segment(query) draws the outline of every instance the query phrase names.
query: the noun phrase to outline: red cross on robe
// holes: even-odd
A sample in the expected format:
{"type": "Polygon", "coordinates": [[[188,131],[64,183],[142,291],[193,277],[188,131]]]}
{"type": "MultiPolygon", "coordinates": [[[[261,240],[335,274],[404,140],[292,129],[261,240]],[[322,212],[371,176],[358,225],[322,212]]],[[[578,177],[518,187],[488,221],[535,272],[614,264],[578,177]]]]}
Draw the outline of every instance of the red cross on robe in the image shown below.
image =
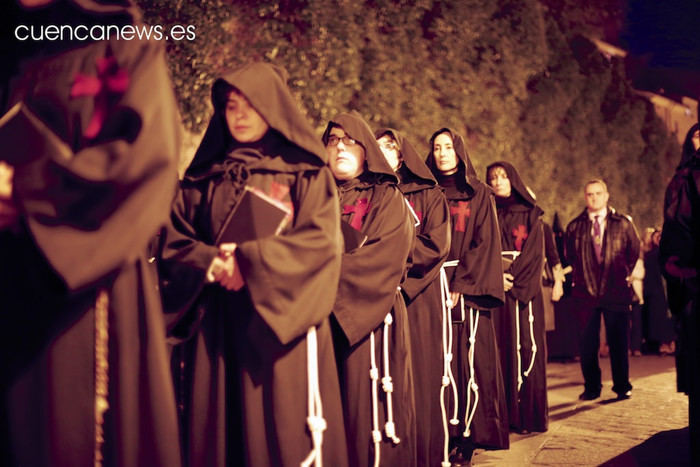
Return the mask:
{"type": "Polygon", "coordinates": [[[515,238],[515,249],[521,252],[524,240],[528,238],[528,232],[525,225],[520,224],[518,227],[512,230],[512,234],[515,238]]]}
{"type": "Polygon", "coordinates": [[[457,219],[455,223],[455,230],[461,232],[466,232],[466,220],[470,215],[471,212],[470,207],[470,201],[458,201],[457,206],[450,206],[450,215],[456,215],[457,219]]]}
{"type": "Polygon", "coordinates": [[[419,222],[422,223],[423,221],[423,215],[422,211],[417,211],[415,208],[415,204],[413,201],[409,201],[409,203],[411,207],[414,211],[419,222]]]}
{"type": "Polygon", "coordinates": [[[361,231],[365,215],[366,215],[370,207],[369,198],[361,198],[356,201],[354,205],[347,205],[343,206],[343,214],[355,213],[349,223],[355,230],[361,231]]]}
{"type": "Polygon", "coordinates": [[[89,122],[83,133],[84,138],[92,139],[97,136],[108,114],[109,100],[109,95],[122,95],[129,87],[129,76],[125,70],[119,68],[115,58],[111,56],[98,59],[96,63],[97,71],[97,76],[90,76],[79,73],[75,76],[70,92],[70,97],[94,97],[94,106],[93,113],[89,122]]]}

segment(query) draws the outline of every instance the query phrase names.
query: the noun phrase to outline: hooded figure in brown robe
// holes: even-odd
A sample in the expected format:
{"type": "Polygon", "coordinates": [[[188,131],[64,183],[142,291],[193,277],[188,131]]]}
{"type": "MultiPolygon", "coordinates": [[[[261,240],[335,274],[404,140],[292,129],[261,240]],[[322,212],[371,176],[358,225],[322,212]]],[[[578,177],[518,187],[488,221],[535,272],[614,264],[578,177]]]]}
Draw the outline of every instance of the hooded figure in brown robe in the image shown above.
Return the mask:
{"type": "Polygon", "coordinates": [[[486,172],[487,181],[495,193],[503,254],[509,265],[503,269],[507,284],[505,305],[494,314],[493,321],[498,341],[507,400],[510,425],[513,430],[519,432],[542,432],[548,429],[548,413],[546,375],[546,356],[544,310],[542,300],[541,285],[544,262],[544,232],[541,217],[543,212],[513,166],[504,160],[488,165],[486,172]]]}
{"type": "Polygon", "coordinates": [[[445,334],[454,336],[451,348],[447,344],[446,375],[450,381],[444,391],[446,411],[444,425],[450,424],[452,459],[456,463],[470,460],[474,448],[505,449],[509,446],[508,418],[499,353],[490,310],[504,305],[504,296],[500,236],[492,190],[478,179],[466,151],[462,137],[446,127],[434,132],[430,140],[431,151],[425,161],[445,193],[450,211],[452,227],[451,245],[444,278],[449,298],[453,331],[445,334]],[[455,396],[449,396],[453,379],[458,390],[455,396]],[[456,395],[458,414],[454,412],[456,395]]]}
{"type": "Polygon", "coordinates": [[[335,176],[340,199],[341,219],[350,226],[352,235],[346,235],[346,245],[337,299],[333,307],[334,334],[343,400],[350,462],[354,466],[370,466],[378,456],[381,466],[414,466],[416,457],[414,396],[409,324],[405,306],[399,287],[405,275],[407,259],[414,239],[413,220],[403,197],[396,185],[396,176],[385,160],[371,130],[357,112],[340,114],[330,121],[323,136],[329,156],[329,164],[335,176]],[[359,242],[348,243],[354,236],[362,237],[359,242]]]}
{"type": "Polygon", "coordinates": [[[410,328],[415,390],[417,434],[417,465],[439,465],[442,455],[444,437],[440,404],[440,391],[443,369],[441,297],[440,284],[440,270],[449,252],[451,231],[449,209],[444,195],[427,166],[409,141],[398,131],[388,128],[376,130],[375,135],[385,156],[399,178],[399,188],[415,212],[416,218],[416,238],[407,275],[401,287],[407,306],[410,328]]]}
{"type": "MultiPolygon", "coordinates": [[[[270,64],[254,63],[223,75],[212,86],[214,113],[199,149],[187,171],[172,209],[171,224],[164,235],[160,263],[164,297],[170,316],[170,336],[181,344],[175,347],[173,354],[180,405],[185,457],[190,466],[250,465],[255,466],[306,465],[320,458],[327,465],[348,465],[342,411],[329,317],[335,299],[340,269],[341,245],[337,194],[323,146],[302,114],[286,84],[286,71],[270,64]],[[291,210],[287,224],[278,234],[266,234],[235,244],[217,244],[217,237],[227,215],[250,187],[263,192],[291,210]]],[[[245,220],[239,220],[240,229],[246,229],[245,220]]]]}
{"type": "MultiPolygon", "coordinates": [[[[9,197],[6,189],[0,204],[13,203],[17,214],[13,221],[0,223],[0,464],[29,466],[144,465],[180,465],[175,401],[168,361],[163,318],[154,268],[148,264],[147,244],[166,220],[177,183],[176,163],[179,149],[180,121],[166,66],[163,44],[157,41],[112,39],[103,41],[28,41],[34,44],[16,43],[23,54],[10,64],[17,74],[3,93],[9,108],[19,103],[10,127],[0,128],[0,165],[12,168],[9,197]]],[[[84,0],[71,0],[21,12],[16,24],[114,25],[139,24],[135,9],[84,0]]]]}
{"type": "Polygon", "coordinates": [[[664,205],[664,221],[659,250],[659,258],[662,271],[667,281],[669,307],[677,323],[678,339],[676,352],[677,390],[688,395],[689,405],[689,423],[691,459],[693,465],[700,464],[700,190],[700,125],[694,124],[688,132],[683,147],[680,163],[666,191],[664,205]]]}

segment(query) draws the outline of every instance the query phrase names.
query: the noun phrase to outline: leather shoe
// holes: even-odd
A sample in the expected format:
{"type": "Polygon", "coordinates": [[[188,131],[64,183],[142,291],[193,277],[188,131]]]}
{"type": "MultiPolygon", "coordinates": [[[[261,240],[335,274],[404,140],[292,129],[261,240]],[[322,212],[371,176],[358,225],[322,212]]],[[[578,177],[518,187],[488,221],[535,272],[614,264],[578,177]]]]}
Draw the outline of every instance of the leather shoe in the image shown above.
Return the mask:
{"type": "Polygon", "coordinates": [[[631,388],[629,391],[618,393],[618,395],[617,399],[619,400],[623,400],[631,398],[632,392],[631,388]]]}
{"type": "Polygon", "coordinates": [[[600,392],[595,392],[585,391],[579,395],[579,400],[583,400],[585,401],[597,399],[599,396],[600,398],[600,392]]]}

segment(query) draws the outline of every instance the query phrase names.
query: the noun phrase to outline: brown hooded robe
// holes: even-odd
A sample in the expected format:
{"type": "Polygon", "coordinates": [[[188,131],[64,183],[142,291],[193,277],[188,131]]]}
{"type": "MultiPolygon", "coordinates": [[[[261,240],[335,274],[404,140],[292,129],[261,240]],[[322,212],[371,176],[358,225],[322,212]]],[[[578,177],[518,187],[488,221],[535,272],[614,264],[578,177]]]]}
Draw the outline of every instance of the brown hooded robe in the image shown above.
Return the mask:
{"type": "MultiPolygon", "coordinates": [[[[502,167],[506,172],[512,188],[511,197],[505,198],[495,196],[503,251],[516,251],[520,253],[504,271],[513,275],[513,288],[506,293],[506,303],[494,316],[493,321],[498,339],[511,428],[519,432],[542,432],[548,429],[548,413],[546,375],[546,338],[541,286],[544,257],[544,232],[541,217],[543,213],[521,179],[514,167],[506,161],[500,161],[487,166],[487,175],[493,167],[502,167]],[[518,330],[521,348],[518,352],[516,334],[518,330]],[[532,335],[529,320],[531,306],[532,308],[532,335]],[[516,300],[519,320],[516,326],[516,300]],[[533,353],[533,334],[536,351],[533,353]],[[521,379],[519,386],[518,373],[521,379]]],[[[505,255],[511,259],[513,255],[505,255]]]]}
{"type": "MultiPolygon", "coordinates": [[[[448,260],[459,260],[458,266],[446,269],[450,291],[460,292],[464,301],[466,313],[463,321],[459,304],[452,309],[454,331],[452,368],[457,380],[459,409],[459,424],[451,428],[453,445],[464,446],[465,441],[473,445],[495,449],[507,449],[509,445],[508,417],[498,348],[491,317],[491,309],[502,306],[504,298],[501,258],[501,247],[496,210],[491,189],[478,180],[467,154],[462,137],[447,127],[434,132],[430,140],[430,152],[426,161],[446,195],[451,214],[452,238],[448,260]],[[465,426],[465,404],[471,374],[468,359],[471,328],[469,318],[469,308],[479,311],[474,348],[474,376],[479,392],[479,400],[470,428],[468,439],[464,436],[465,426]],[[435,138],[443,132],[451,136],[458,159],[458,170],[454,175],[445,176],[436,167],[432,149],[435,138]]],[[[448,414],[452,414],[452,407],[448,407],[448,414]]]]}
{"type": "Polygon", "coordinates": [[[683,147],[680,163],[666,191],[664,205],[664,221],[659,251],[660,266],[667,281],[669,307],[677,323],[678,337],[676,355],[677,389],[689,396],[689,423],[691,454],[691,460],[694,465],[700,463],[700,152],[695,150],[692,140],[693,133],[699,129],[700,125],[696,124],[688,131],[683,147]]]}
{"type": "Polygon", "coordinates": [[[402,195],[396,186],[396,177],[384,158],[369,127],[357,112],[340,114],[330,122],[324,134],[325,142],[332,127],[338,126],[365,148],[366,170],[356,178],[338,183],[342,218],[367,238],[363,246],[345,252],[342,261],[342,269],[338,294],[333,310],[335,343],[343,398],[350,463],[354,466],[372,466],[376,454],[372,439],[372,393],[370,376],[371,354],[371,334],[374,333],[376,366],[379,372],[377,414],[381,440],[379,444],[381,466],[413,466],[416,458],[414,397],[409,324],[404,301],[398,289],[405,274],[407,260],[414,237],[413,223],[402,195]],[[391,400],[396,433],[401,442],[395,445],[385,432],[385,423],[388,419],[388,401],[382,387],[385,367],[383,359],[384,323],[388,313],[394,319],[388,331],[389,368],[393,386],[391,400]]]}
{"type": "Polygon", "coordinates": [[[307,330],[316,328],[320,393],[327,428],[323,433],[322,460],[327,465],[347,465],[344,428],[329,316],[335,298],[340,268],[340,242],[338,204],[333,176],[325,165],[326,153],[289,91],[284,70],[268,64],[255,63],[224,75],[213,84],[212,97],[215,111],[202,142],[184,178],[172,211],[172,223],[165,235],[160,266],[167,309],[172,313],[170,335],[184,343],[174,348],[174,365],[180,369],[176,382],[182,414],[185,457],[190,466],[250,465],[255,466],[299,465],[312,451],[312,437],[307,423],[309,394],[307,365],[309,356],[307,330]],[[223,221],[238,199],[244,185],[257,188],[293,208],[292,219],[280,234],[239,243],[235,255],[246,285],[238,292],[228,291],[217,283],[205,283],[205,273],[218,250],[214,243],[223,221]],[[243,145],[232,139],[225,120],[225,101],[232,86],[239,90],[271,127],[261,141],[243,145]]]}
{"type": "Polygon", "coordinates": [[[411,144],[402,134],[392,129],[387,128],[374,131],[377,139],[388,134],[396,141],[402,156],[402,163],[397,171],[400,189],[414,210],[420,223],[416,228],[416,240],[412,251],[408,274],[401,287],[407,306],[411,336],[412,358],[415,387],[417,438],[417,465],[439,465],[442,455],[444,437],[440,404],[440,390],[443,370],[441,297],[439,276],[441,267],[449,253],[451,232],[449,209],[444,195],[432,174],[411,144]]]}
{"type": "MultiPolygon", "coordinates": [[[[163,318],[154,269],[147,262],[147,244],[166,220],[176,185],[176,163],[179,146],[180,124],[161,42],[108,40],[93,42],[52,42],[34,56],[23,56],[18,63],[21,71],[8,92],[10,106],[21,101],[38,120],[6,136],[0,158],[14,167],[14,199],[20,211],[20,226],[0,234],[0,464],[30,466],[83,466],[96,464],[130,466],[180,466],[175,402],[168,363],[163,318]],[[104,420],[97,416],[96,403],[106,397],[104,420]],[[45,144],[43,152],[28,150],[45,144]],[[104,442],[98,442],[98,430],[102,430],[104,442]]],[[[132,24],[132,9],[101,5],[85,0],[73,0],[30,11],[51,24],[132,24]]]]}

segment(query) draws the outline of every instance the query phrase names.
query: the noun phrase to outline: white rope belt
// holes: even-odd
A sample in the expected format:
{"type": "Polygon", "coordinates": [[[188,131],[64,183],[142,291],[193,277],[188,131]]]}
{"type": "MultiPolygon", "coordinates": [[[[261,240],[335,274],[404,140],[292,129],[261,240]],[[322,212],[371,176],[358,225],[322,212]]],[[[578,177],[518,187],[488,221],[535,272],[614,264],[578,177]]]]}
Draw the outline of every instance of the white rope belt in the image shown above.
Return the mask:
{"type": "Polygon", "coordinates": [[[443,454],[443,460],[440,467],[450,467],[449,456],[449,428],[447,415],[446,400],[446,390],[448,386],[452,388],[454,407],[452,417],[449,421],[452,425],[456,425],[460,422],[457,418],[458,408],[458,397],[456,383],[452,371],[451,364],[453,357],[452,351],[453,329],[448,302],[450,295],[448,281],[445,268],[457,266],[458,260],[445,262],[441,268],[440,273],[441,296],[443,325],[442,330],[443,360],[443,375],[441,380],[440,399],[444,435],[443,454]]]}
{"type": "MultiPolygon", "coordinates": [[[[476,380],[474,366],[474,360],[476,336],[479,318],[479,311],[470,307],[469,311],[470,321],[470,333],[469,340],[470,346],[468,356],[470,372],[470,376],[467,388],[467,398],[465,412],[465,429],[463,433],[464,437],[470,437],[470,427],[478,404],[479,398],[478,386],[476,380]],[[474,392],[474,397],[473,406],[471,403],[471,393],[474,392]]],[[[460,301],[463,313],[464,315],[464,302],[462,298],[460,301]]]]}
{"type": "MultiPolygon", "coordinates": [[[[443,325],[442,331],[443,349],[443,374],[441,382],[440,400],[444,433],[443,456],[441,467],[450,467],[449,456],[449,430],[446,403],[446,391],[449,386],[452,390],[454,403],[452,416],[449,420],[450,424],[455,425],[459,423],[458,417],[459,396],[451,365],[453,358],[452,350],[453,334],[453,327],[450,310],[456,305],[450,302],[449,284],[445,268],[458,266],[458,260],[444,262],[440,274],[443,325]]],[[[468,357],[470,376],[467,389],[465,415],[465,429],[462,436],[470,437],[470,428],[478,403],[479,397],[474,368],[474,358],[476,335],[480,311],[470,308],[470,334],[469,338],[470,346],[468,357]],[[473,391],[474,395],[473,405],[471,395],[473,391]]],[[[460,308],[462,321],[466,321],[465,310],[463,298],[460,294],[460,308]]]]}
{"type": "Polygon", "coordinates": [[[537,352],[537,347],[534,332],[534,316],[532,306],[532,300],[528,304],[528,315],[529,327],[531,343],[531,356],[529,365],[527,370],[523,373],[526,378],[530,373],[534,365],[535,359],[537,352]]]}
{"type": "MultiPolygon", "coordinates": [[[[523,372],[522,369],[522,348],[520,336],[520,312],[519,301],[515,297],[515,303],[516,345],[516,350],[517,370],[518,374],[517,379],[517,389],[519,392],[524,380],[523,377],[528,377],[534,365],[537,349],[534,333],[534,316],[532,308],[532,300],[528,304],[528,313],[529,331],[531,342],[531,354],[528,369],[523,372]]],[[[513,260],[514,260],[522,253],[519,251],[503,251],[502,256],[512,256],[513,260]]]]}
{"type": "MultiPolygon", "coordinates": [[[[390,312],[385,316],[383,330],[383,338],[382,347],[384,376],[381,378],[382,388],[386,396],[387,412],[387,420],[384,427],[386,436],[395,444],[400,444],[400,439],[396,434],[396,428],[393,415],[393,382],[390,373],[390,369],[389,362],[390,358],[389,351],[389,341],[390,327],[393,323],[393,317],[390,312]]],[[[380,463],[380,447],[382,440],[382,434],[379,428],[378,413],[379,407],[378,393],[379,371],[376,362],[376,353],[375,334],[373,330],[370,335],[370,372],[372,404],[372,429],[371,433],[375,451],[374,466],[378,467],[380,463]]]]}
{"type": "Polygon", "coordinates": [[[379,371],[376,365],[375,348],[375,336],[373,330],[370,335],[370,372],[371,384],[372,406],[372,429],[371,433],[375,451],[374,466],[378,467],[380,462],[380,445],[382,438],[381,431],[379,430],[378,415],[378,389],[379,371]]]}
{"type": "Polygon", "coordinates": [[[387,403],[387,420],[385,424],[385,435],[392,440],[394,444],[399,444],[400,440],[396,435],[396,429],[393,417],[393,401],[392,403],[393,384],[389,369],[389,329],[393,321],[392,313],[388,313],[384,319],[383,338],[384,377],[382,379],[382,387],[386,395],[387,403]]]}
{"type": "Polygon", "coordinates": [[[327,426],[323,413],[319,382],[318,359],[318,348],[316,330],[315,326],[311,326],[307,332],[307,358],[308,410],[307,423],[312,439],[312,451],[301,463],[301,467],[308,467],[313,464],[316,467],[322,467],[322,451],[323,433],[327,426]]]}

